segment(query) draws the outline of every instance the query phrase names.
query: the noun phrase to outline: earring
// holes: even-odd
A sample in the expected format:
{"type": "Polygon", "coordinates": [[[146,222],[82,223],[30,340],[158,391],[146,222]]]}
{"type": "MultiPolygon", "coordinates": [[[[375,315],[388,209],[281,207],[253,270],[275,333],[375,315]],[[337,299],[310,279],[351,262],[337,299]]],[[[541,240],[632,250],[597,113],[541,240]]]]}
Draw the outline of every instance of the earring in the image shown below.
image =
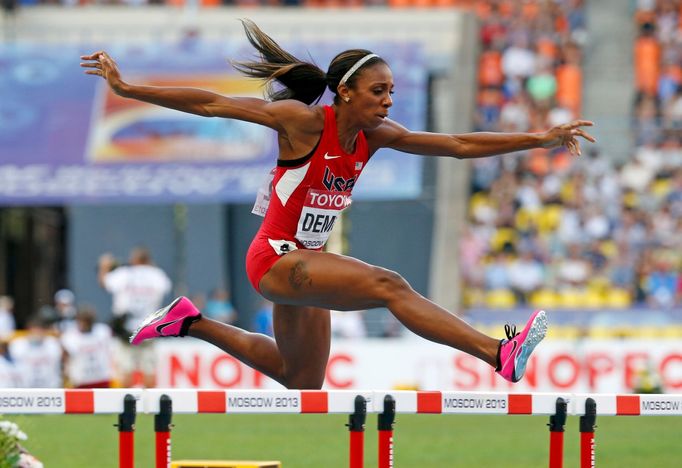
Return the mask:
{"type": "Polygon", "coordinates": [[[350,102],[350,97],[345,97],[344,100],[347,104],[348,103],[350,102]]]}

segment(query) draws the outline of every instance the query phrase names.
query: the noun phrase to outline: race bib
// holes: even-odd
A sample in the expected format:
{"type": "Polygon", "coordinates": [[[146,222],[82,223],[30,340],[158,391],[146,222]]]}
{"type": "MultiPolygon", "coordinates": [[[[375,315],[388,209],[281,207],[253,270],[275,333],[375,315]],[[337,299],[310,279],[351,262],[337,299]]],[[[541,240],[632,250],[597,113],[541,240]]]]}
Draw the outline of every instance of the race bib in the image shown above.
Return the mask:
{"type": "Polygon", "coordinates": [[[262,217],[265,217],[270,201],[272,194],[273,184],[272,184],[275,174],[276,168],[273,168],[268,175],[261,186],[258,190],[256,200],[252,210],[252,213],[262,217]]]}
{"type": "Polygon", "coordinates": [[[296,238],[305,247],[311,249],[316,249],[322,247],[328,239],[335,223],[342,211],[351,204],[351,191],[335,192],[312,189],[309,189],[307,193],[298,223],[296,238]]]}

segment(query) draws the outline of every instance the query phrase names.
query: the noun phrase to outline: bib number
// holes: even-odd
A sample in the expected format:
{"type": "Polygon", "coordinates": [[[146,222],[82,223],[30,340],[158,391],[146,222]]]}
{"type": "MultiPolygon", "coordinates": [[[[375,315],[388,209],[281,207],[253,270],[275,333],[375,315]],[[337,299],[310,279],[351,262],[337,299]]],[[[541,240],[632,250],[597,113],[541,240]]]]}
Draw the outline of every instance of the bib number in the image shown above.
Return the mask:
{"type": "Polygon", "coordinates": [[[312,249],[322,248],[328,239],[335,223],[343,210],[351,204],[351,195],[350,191],[344,192],[332,192],[313,189],[309,189],[299,218],[297,229],[296,238],[305,248],[312,249]]]}

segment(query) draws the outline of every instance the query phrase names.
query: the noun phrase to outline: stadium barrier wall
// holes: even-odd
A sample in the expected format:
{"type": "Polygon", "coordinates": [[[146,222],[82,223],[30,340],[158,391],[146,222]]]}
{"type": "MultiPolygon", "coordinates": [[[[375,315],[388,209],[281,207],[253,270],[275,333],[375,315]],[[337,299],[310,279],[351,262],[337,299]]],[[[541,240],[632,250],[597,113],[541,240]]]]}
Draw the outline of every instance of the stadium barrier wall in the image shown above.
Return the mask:
{"type": "MultiPolygon", "coordinates": [[[[619,340],[615,339],[546,340],[534,352],[530,359],[524,379],[516,384],[511,384],[497,375],[491,366],[467,354],[425,340],[410,337],[397,339],[333,339],[324,387],[331,390],[357,388],[399,388],[407,390],[434,388],[456,391],[602,393],[627,394],[638,388],[644,370],[658,381],[664,390],[671,393],[682,393],[682,354],[678,339],[619,340]]],[[[172,388],[204,388],[278,389],[281,385],[260,374],[212,345],[192,340],[172,339],[156,343],[158,386],[172,388]]]]}

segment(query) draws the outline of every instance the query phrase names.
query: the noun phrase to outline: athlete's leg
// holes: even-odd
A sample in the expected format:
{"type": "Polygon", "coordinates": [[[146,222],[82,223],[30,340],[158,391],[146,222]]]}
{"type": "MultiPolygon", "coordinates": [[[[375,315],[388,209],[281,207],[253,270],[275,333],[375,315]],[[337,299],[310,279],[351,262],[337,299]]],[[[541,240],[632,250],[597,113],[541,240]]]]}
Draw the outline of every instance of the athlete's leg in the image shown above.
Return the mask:
{"type": "Polygon", "coordinates": [[[462,350],[494,366],[500,341],[482,334],[454,315],[420,295],[397,273],[378,267],[373,266],[352,258],[329,253],[299,249],[283,256],[261,279],[260,288],[265,297],[276,303],[318,307],[337,310],[359,310],[378,307],[386,307],[408,328],[424,338],[462,350]]]}
{"type": "Polygon", "coordinates": [[[277,344],[274,339],[266,335],[249,332],[240,328],[204,317],[190,325],[187,335],[201,339],[215,345],[246,364],[285,386],[289,387],[284,374],[285,367],[277,344]]]}
{"type": "Polygon", "coordinates": [[[320,308],[275,304],[273,314],[273,324],[276,341],[283,363],[283,373],[286,387],[300,389],[318,389],[322,387],[330,351],[331,328],[329,310],[320,308]]]}
{"type": "Polygon", "coordinates": [[[276,341],[265,335],[246,331],[237,327],[212,320],[204,317],[190,326],[188,335],[211,343],[253,368],[263,373],[288,388],[321,388],[323,383],[330,350],[330,314],[329,310],[306,307],[275,304],[273,310],[273,325],[276,341]]]}

